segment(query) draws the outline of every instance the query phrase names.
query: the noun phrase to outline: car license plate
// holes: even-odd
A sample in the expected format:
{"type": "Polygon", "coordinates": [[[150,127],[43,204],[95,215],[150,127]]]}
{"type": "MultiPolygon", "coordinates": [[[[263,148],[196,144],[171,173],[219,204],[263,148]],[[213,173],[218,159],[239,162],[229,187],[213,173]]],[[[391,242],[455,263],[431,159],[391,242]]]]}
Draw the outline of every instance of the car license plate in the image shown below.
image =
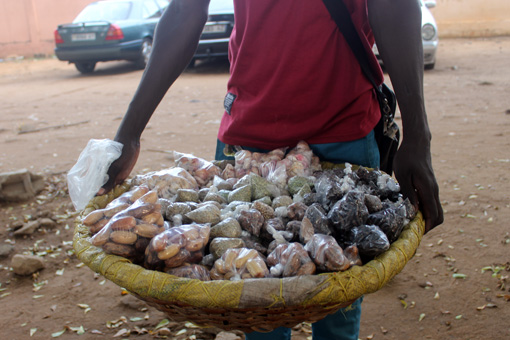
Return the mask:
{"type": "Polygon", "coordinates": [[[71,40],[74,41],[88,41],[95,40],[96,38],[96,34],[94,33],[77,33],[71,35],[71,40]]]}
{"type": "Polygon", "coordinates": [[[226,32],[227,28],[227,24],[214,24],[210,25],[206,25],[204,28],[203,33],[222,33],[226,32]]]}

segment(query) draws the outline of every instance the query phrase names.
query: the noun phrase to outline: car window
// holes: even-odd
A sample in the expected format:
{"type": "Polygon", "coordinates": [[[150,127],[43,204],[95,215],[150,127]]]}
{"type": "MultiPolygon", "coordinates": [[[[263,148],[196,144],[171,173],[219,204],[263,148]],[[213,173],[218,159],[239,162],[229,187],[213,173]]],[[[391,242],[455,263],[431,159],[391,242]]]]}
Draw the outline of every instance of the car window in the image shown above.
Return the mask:
{"type": "Polygon", "coordinates": [[[215,12],[226,11],[233,12],[234,7],[233,2],[233,0],[211,0],[209,5],[209,9],[211,12],[215,12]]]}
{"type": "Polygon", "coordinates": [[[132,7],[132,3],[130,1],[120,2],[117,1],[113,2],[98,2],[90,4],[83,10],[78,15],[73,22],[105,21],[113,21],[126,20],[129,18],[132,7]]]}
{"type": "Polygon", "coordinates": [[[156,18],[161,16],[161,12],[159,7],[157,3],[153,0],[144,0],[143,5],[143,18],[146,19],[152,18],[156,18]]]}
{"type": "Polygon", "coordinates": [[[157,2],[160,7],[160,8],[164,10],[169,4],[169,0],[157,0],[157,2]]]}

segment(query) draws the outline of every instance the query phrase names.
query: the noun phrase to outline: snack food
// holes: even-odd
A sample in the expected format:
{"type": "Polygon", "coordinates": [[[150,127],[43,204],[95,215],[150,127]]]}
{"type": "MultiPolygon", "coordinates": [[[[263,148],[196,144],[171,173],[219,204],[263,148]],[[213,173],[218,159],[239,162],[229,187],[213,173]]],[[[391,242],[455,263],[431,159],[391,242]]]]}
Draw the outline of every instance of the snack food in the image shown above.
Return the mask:
{"type": "MultiPolygon", "coordinates": [[[[170,226],[164,219],[161,213],[161,206],[157,202],[158,198],[155,191],[148,191],[133,203],[115,214],[90,240],[93,245],[102,247],[108,253],[123,256],[139,263],[142,258],[149,240],[170,226]]],[[[135,191],[138,197],[145,189],[141,191],[135,191]]]]}
{"type": "Polygon", "coordinates": [[[151,241],[146,249],[144,264],[146,268],[165,270],[169,268],[173,268],[178,267],[186,263],[193,264],[197,264],[202,260],[204,253],[204,249],[209,240],[210,228],[209,224],[202,225],[194,223],[171,228],[155,236],[151,241]]]}
{"type": "Polygon", "coordinates": [[[310,275],[315,274],[316,266],[312,261],[308,253],[300,243],[292,243],[288,244],[279,244],[276,248],[267,258],[267,262],[270,267],[271,274],[275,277],[286,277],[302,275],[310,275]]]}
{"type": "Polygon", "coordinates": [[[245,248],[237,248],[235,249],[228,249],[222,256],[222,257],[215,261],[210,273],[213,280],[235,280],[253,278],[261,278],[269,275],[269,271],[264,260],[256,250],[245,248]]]}
{"type": "MultiPolygon", "coordinates": [[[[90,228],[94,245],[101,247],[108,253],[123,256],[150,269],[161,270],[185,277],[192,276],[199,263],[208,271],[213,279],[237,279],[263,277],[285,277],[331,271],[343,271],[354,265],[360,265],[387,250],[390,243],[398,238],[403,227],[416,213],[412,205],[399,194],[398,184],[390,177],[382,172],[361,167],[354,169],[349,163],[342,169],[321,170],[317,159],[304,141],[286,154],[283,148],[264,154],[240,150],[236,155],[235,166],[226,162],[220,166],[191,155],[176,153],[176,167],[137,176],[131,181],[132,189],[103,208],[86,215],[82,222],[90,228]]],[[[204,280],[208,274],[200,269],[197,278],[204,280]]]]}

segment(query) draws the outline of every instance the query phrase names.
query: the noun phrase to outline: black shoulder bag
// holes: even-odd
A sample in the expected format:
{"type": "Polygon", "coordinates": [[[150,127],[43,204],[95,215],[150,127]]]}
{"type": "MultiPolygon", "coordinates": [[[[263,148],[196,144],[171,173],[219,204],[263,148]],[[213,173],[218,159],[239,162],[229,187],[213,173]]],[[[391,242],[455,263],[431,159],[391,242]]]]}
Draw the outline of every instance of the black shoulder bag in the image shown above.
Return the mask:
{"type": "Polygon", "coordinates": [[[394,120],[396,107],[396,98],[394,92],[384,83],[380,86],[376,85],[373,75],[373,70],[371,69],[367,53],[362,43],[358,33],[352,21],[349,11],[342,0],[323,0],[323,1],[331,16],[336,23],[357,59],[364,74],[374,87],[376,92],[381,112],[381,118],[374,130],[376,140],[378,145],[380,156],[380,169],[390,175],[392,175],[393,169],[393,160],[398,147],[400,136],[399,128],[394,120]]]}

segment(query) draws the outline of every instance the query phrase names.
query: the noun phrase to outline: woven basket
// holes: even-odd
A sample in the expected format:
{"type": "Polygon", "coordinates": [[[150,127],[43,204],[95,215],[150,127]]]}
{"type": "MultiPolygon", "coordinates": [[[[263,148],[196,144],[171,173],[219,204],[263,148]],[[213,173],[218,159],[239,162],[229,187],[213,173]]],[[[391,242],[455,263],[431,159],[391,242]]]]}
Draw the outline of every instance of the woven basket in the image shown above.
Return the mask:
{"type": "Polygon", "coordinates": [[[377,291],[403,269],[405,265],[414,255],[424,233],[424,221],[421,213],[405,227],[399,239],[393,243],[388,251],[362,266],[352,266],[348,271],[286,278],[268,278],[233,281],[224,280],[208,281],[180,278],[161,272],[149,270],[134,264],[122,257],[107,254],[100,248],[91,245],[89,228],[81,224],[81,219],[93,210],[104,208],[111,201],[129,189],[129,183],[125,183],[106,195],[94,198],[76,220],[73,244],[77,257],[90,268],[154,307],[166,313],[169,318],[178,322],[189,321],[204,327],[216,327],[226,330],[256,331],[267,332],[281,326],[292,327],[302,322],[315,322],[343,307],[347,306],[363,295],[377,291]]]}

